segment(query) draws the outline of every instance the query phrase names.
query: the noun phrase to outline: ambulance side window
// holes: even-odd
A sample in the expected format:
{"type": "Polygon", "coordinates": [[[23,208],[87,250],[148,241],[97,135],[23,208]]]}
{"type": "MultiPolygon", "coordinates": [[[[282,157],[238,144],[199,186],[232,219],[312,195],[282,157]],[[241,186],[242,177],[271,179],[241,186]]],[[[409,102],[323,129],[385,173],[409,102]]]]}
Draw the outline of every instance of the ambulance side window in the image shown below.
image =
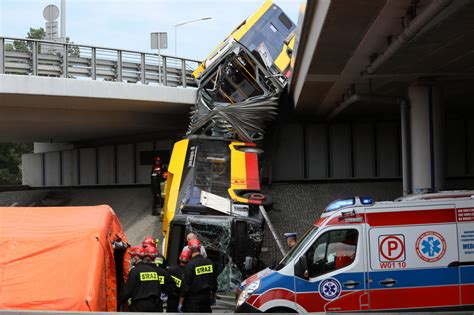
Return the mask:
{"type": "Polygon", "coordinates": [[[348,266],[354,261],[356,253],[358,236],[358,231],[354,229],[344,229],[342,230],[333,230],[322,234],[308,250],[305,255],[307,260],[308,272],[308,276],[311,278],[348,266]]]}

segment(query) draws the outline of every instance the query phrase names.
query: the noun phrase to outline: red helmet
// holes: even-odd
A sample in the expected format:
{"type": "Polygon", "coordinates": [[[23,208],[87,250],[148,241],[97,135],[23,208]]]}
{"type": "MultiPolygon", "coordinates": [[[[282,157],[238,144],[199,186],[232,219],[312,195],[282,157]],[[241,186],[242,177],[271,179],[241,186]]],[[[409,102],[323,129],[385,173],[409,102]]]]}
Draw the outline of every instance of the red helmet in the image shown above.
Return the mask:
{"type": "Polygon", "coordinates": [[[156,249],[156,241],[153,237],[149,236],[148,236],[143,240],[142,245],[145,248],[152,246],[150,247],[155,247],[156,249]]]}
{"type": "Polygon", "coordinates": [[[156,247],[150,246],[147,247],[143,249],[143,253],[144,251],[143,256],[145,257],[156,258],[158,254],[156,247]]]}
{"type": "Polygon", "coordinates": [[[186,249],[184,249],[181,253],[179,257],[179,261],[182,262],[189,262],[189,261],[191,257],[191,251],[186,249]]]}
{"type": "Polygon", "coordinates": [[[197,239],[192,239],[188,241],[188,248],[189,248],[191,252],[195,252],[200,251],[201,246],[201,242],[197,239]]]}
{"type": "Polygon", "coordinates": [[[138,256],[142,257],[144,252],[143,253],[143,248],[140,246],[131,246],[129,250],[129,254],[132,256],[138,256]]]}

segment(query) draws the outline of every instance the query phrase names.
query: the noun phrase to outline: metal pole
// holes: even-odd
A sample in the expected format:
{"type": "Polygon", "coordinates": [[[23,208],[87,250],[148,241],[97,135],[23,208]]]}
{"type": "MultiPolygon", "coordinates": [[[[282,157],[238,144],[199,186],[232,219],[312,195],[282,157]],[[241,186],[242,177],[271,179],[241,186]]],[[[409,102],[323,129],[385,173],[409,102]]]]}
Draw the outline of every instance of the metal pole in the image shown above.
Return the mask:
{"type": "Polygon", "coordinates": [[[117,82],[122,82],[122,52],[123,51],[119,50],[117,52],[117,82]]]}
{"type": "Polygon", "coordinates": [[[146,70],[145,55],[143,52],[141,55],[141,80],[142,84],[146,84],[146,70]]]}
{"type": "Polygon", "coordinates": [[[5,53],[5,42],[4,38],[0,38],[0,72],[1,74],[5,73],[5,57],[4,59],[5,53]]]}
{"type": "Polygon", "coordinates": [[[158,33],[158,68],[159,80],[159,84],[162,85],[163,79],[162,81],[161,70],[161,63],[162,65],[161,58],[160,50],[161,46],[161,33],[158,33]]]}
{"type": "Polygon", "coordinates": [[[68,78],[68,45],[66,44],[65,43],[63,47],[64,49],[62,61],[63,63],[63,76],[64,78],[68,78]]]}
{"type": "Polygon", "coordinates": [[[269,227],[272,234],[276,242],[278,247],[284,257],[286,254],[286,252],[283,246],[283,245],[278,237],[278,236],[270,219],[264,207],[265,206],[260,205],[259,208],[269,227]]]}
{"type": "Polygon", "coordinates": [[[37,52],[38,48],[38,43],[35,41],[33,41],[32,46],[32,75],[37,75],[37,66],[38,56],[37,52]]]}
{"type": "Polygon", "coordinates": [[[182,79],[182,86],[185,88],[187,84],[186,79],[186,71],[185,60],[183,59],[181,59],[181,63],[182,79]]]}
{"type": "Polygon", "coordinates": [[[60,36],[64,39],[62,40],[66,41],[66,2],[65,0],[61,0],[61,22],[60,36]]]}
{"type": "Polygon", "coordinates": [[[91,72],[92,80],[96,80],[97,74],[97,69],[96,64],[97,66],[96,53],[96,48],[94,47],[92,47],[91,56],[91,72]]]}
{"type": "Polygon", "coordinates": [[[165,86],[167,86],[167,57],[165,56],[162,57],[163,63],[163,71],[164,81],[163,81],[165,86]]]}

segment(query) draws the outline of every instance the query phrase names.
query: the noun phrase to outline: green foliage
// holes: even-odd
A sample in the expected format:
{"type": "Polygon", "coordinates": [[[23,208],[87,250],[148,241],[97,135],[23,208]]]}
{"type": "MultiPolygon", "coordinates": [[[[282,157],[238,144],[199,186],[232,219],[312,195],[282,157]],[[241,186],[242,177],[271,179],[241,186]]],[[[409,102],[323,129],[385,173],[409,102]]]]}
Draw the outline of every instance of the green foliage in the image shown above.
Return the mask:
{"type": "MultiPolygon", "coordinates": [[[[31,52],[33,48],[33,43],[20,40],[14,40],[13,45],[8,42],[5,46],[5,51],[31,52]]],[[[36,39],[40,40],[45,39],[46,35],[45,29],[41,27],[39,28],[30,28],[28,33],[27,31],[27,38],[32,39],[36,39]]],[[[76,57],[80,57],[80,48],[76,45],[71,45],[68,49],[69,56],[76,57]]],[[[70,37],[66,37],[66,43],[70,43],[72,44],[75,42],[70,41],[70,37]]]]}
{"type": "Polygon", "coordinates": [[[44,39],[46,35],[45,30],[41,27],[37,29],[31,28],[30,26],[30,30],[27,34],[27,38],[34,39],[44,39]]]}
{"type": "Polygon", "coordinates": [[[33,152],[33,145],[31,144],[0,143],[0,185],[16,185],[21,184],[22,179],[21,168],[21,158],[22,154],[29,153],[33,152]]]}

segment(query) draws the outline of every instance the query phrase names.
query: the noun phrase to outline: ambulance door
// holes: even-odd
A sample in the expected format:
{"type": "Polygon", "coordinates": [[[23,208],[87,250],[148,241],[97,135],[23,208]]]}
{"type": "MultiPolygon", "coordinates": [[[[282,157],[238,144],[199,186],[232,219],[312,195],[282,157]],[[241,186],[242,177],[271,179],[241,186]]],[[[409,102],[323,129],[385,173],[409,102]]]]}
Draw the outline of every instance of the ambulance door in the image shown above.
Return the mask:
{"type": "Polygon", "coordinates": [[[297,261],[295,267],[295,278],[296,304],[299,312],[345,312],[362,310],[361,302],[366,294],[365,287],[364,260],[365,262],[363,225],[346,225],[345,226],[331,227],[323,230],[311,245],[297,261]]]}
{"type": "Polygon", "coordinates": [[[408,206],[391,209],[372,209],[365,214],[369,225],[369,266],[368,278],[370,310],[382,311],[455,309],[459,308],[460,298],[456,216],[454,205],[433,205],[427,206],[408,206]]]}

